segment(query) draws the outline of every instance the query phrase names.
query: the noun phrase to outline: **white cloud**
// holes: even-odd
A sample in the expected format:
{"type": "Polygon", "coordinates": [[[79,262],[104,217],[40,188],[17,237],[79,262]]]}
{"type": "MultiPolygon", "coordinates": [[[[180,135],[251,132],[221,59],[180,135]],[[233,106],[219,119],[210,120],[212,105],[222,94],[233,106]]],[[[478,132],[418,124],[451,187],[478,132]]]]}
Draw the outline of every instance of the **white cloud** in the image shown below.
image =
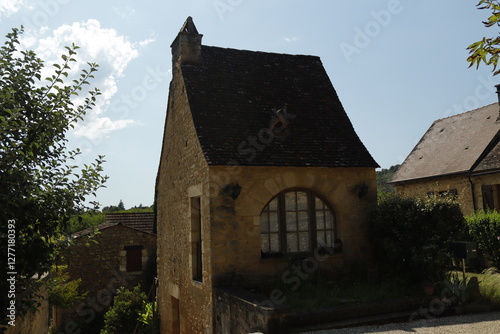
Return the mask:
{"type": "Polygon", "coordinates": [[[282,38],[287,42],[294,42],[298,40],[298,37],[296,36],[291,37],[287,37],[283,36],[282,38]]]}
{"type": "Polygon", "coordinates": [[[114,12],[120,17],[123,19],[128,19],[132,17],[135,13],[136,12],[135,9],[128,6],[124,7],[113,7],[114,12]]]}
{"type": "Polygon", "coordinates": [[[156,36],[153,36],[149,38],[141,41],[137,44],[139,44],[139,46],[144,47],[150,44],[151,43],[156,41],[156,36]]]}
{"type": "Polygon", "coordinates": [[[85,137],[91,140],[95,140],[107,137],[111,132],[122,129],[126,127],[135,123],[133,120],[117,120],[113,121],[108,117],[95,117],[81,124],[77,124],[74,131],[74,135],[78,137],[85,137]]]}
{"type": "MultiPolygon", "coordinates": [[[[101,115],[106,112],[118,90],[118,81],[125,75],[125,71],[130,62],[139,56],[138,48],[153,42],[152,37],[138,42],[131,42],[127,36],[119,35],[115,29],[103,28],[98,20],[90,19],[84,22],[75,22],[69,25],[63,25],[54,30],[47,36],[46,28],[42,28],[37,31],[30,31],[25,33],[22,40],[23,46],[34,49],[38,57],[42,58],[47,66],[42,73],[43,78],[53,73],[54,68],[50,64],[61,61],[60,55],[66,52],[64,46],[69,46],[73,43],[79,46],[78,53],[76,57],[77,63],[71,63],[70,80],[72,75],[78,75],[82,69],[87,68],[87,62],[96,62],[100,66],[94,77],[90,82],[92,87],[98,87],[101,92],[92,111],[87,114],[85,121],[78,125],[72,133],[78,137],[85,137],[92,139],[108,136],[112,131],[122,129],[134,123],[134,121],[129,119],[115,120],[101,115]]],[[[83,94],[74,101],[82,103],[84,97],[83,94]]]]}
{"type": "Polygon", "coordinates": [[[0,0],[0,17],[4,16],[7,17],[15,13],[20,9],[24,2],[24,0],[0,0]]]}

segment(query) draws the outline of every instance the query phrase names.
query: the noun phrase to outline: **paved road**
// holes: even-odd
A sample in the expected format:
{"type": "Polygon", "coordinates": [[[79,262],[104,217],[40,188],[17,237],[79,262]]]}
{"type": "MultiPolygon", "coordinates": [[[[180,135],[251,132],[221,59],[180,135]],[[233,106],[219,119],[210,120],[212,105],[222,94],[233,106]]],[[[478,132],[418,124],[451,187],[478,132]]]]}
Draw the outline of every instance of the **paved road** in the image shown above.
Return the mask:
{"type": "Polygon", "coordinates": [[[329,334],[333,333],[338,334],[378,333],[397,334],[406,334],[410,333],[427,334],[481,334],[500,334],[500,312],[492,312],[490,313],[484,313],[454,316],[428,320],[421,320],[405,323],[399,323],[375,326],[369,326],[330,330],[326,330],[305,332],[302,334],[329,334]]]}

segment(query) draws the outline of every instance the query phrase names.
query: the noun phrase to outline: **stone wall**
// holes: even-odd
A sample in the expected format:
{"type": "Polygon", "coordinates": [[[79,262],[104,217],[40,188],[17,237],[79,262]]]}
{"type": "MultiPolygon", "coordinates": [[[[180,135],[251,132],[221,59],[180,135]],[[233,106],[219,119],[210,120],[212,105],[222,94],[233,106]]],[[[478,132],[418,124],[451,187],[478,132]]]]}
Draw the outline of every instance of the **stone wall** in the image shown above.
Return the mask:
{"type": "Polygon", "coordinates": [[[325,270],[334,267],[343,267],[357,261],[367,260],[370,256],[369,245],[365,229],[368,213],[376,204],[376,195],[375,172],[373,168],[251,167],[211,167],[211,189],[220,189],[217,195],[212,190],[210,230],[212,245],[212,271],[214,285],[227,284],[235,281],[242,285],[260,284],[271,279],[281,279],[289,260],[281,258],[261,259],[260,234],[260,214],[269,201],[280,192],[291,189],[307,189],[322,197],[333,208],[337,230],[336,238],[342,239],[343,251],[323,258],[318,264],[325,270]],[[228,184],[237,184],[242,188],[239,196],[235,201],[232,197],[219,193],[228,184]],[[362,197],[358,196],[358,190],[365,186],[368,192],[362,197]]]}
{"type": "Polygon", "coordinates": [[[158,245],[158,301],[161,333],[212,333],[212,309],[211,278],[209,274],[210,252],[209,214],[207,193],[208,168],[195,132],[183,81],[176,74],[171,84],[167,117],[164,133],[164,139],[156,189],[158,245]],[[204,236],[202,253],[203,277],[202,282],[193,281],[190,257],[191,248],[190,197],[201,197],[201,205],[202,235],[204,236]]]}
{"type": "Polygon", "coordinates": [[[483,209],[483,201],[481,189],[482,185],[500,184],[500,173],[487,174],[483,175],[471,176],[472,187],[466,173],[458,175],[437,177],[420,180],[394,184],[396,193],[405,196],[424,198],[431,192],[435,194],[453,189],[457,190],[457,200],[460,204],[463,214],[468,215],[475,211],[473,201],[477,210],[483,209]],[[474,193],[474,202],[473,200],[474,193]]]}

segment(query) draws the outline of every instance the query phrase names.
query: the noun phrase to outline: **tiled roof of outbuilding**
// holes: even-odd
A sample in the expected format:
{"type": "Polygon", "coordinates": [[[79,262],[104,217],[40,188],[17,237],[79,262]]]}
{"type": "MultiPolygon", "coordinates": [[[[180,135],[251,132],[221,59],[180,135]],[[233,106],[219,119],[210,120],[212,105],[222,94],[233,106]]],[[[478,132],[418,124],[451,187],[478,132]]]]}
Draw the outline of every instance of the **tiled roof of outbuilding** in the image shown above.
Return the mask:
{"type": "Polygon", "coordinates": [[[201,53],[202,59],[201,63],[184,63],[181,68],[188,98],[199,140],[209,165],[286,166],[351,167],[379,167],[357,135],[323,67],[319,57],[258,52],[202,46],[201,53]],[[271,121],[276,118],[273,109],[278,110],[286,106],[289,124],[282,133],[271,132],[271,121]]]}
{"type": "Polygon", "coordinates": [[[498,137],[500,129],[500,123],[497,119],[499,115],[499,107],[497,102],[480,108],[446,118],[436,120],[427,131],[400,167],[394,176],[391,182],[401,182],[437,176],[468,172],[475,167],[474,171],[491,169],[494,163],[499,169],[499,151],[498,147],[489,152],[490,147],[494,140],[498,137]],[[484,160],[480,160],[485,153],[489,153],[484,160]]]}
{"type": "Polygon", "coordinates": [[[154,217],[154,212],[142,212],[140,213],[128,212],[126,213],[106,213],[106,223],[121,223],[126,226],[130,227],[135,228],[144,232],[153,233],[154,217]]]}

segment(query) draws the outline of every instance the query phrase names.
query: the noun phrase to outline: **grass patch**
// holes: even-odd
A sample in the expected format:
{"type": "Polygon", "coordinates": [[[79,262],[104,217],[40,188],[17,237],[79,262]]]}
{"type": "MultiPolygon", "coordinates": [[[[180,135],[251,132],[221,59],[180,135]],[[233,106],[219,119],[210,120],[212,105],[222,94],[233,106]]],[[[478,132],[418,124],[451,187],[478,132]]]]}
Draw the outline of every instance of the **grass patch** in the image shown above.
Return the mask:
{"type": "Polygon", "coordinates": [[[491,302],[500,303],[500,273],[491,270],[481,274],[471,273],[466,273],[467,280],[473,277],[477,277],[479,284],[479,289],[482,297],[491,302]]]}
{"type": "Polygon", "coordinates": [[[398,279],[392,279],[379,282],[336,282],[332,281],[316,284],[307,281],[302,283],[299,288],[294,291],[284,290],[287,305],[294,309],[306,309],[330,307],[344,304],[366,302],[384,300],[402,297],[414,296],[422,293],[420,287],[410,286],[402,280],[398,279]]]}

